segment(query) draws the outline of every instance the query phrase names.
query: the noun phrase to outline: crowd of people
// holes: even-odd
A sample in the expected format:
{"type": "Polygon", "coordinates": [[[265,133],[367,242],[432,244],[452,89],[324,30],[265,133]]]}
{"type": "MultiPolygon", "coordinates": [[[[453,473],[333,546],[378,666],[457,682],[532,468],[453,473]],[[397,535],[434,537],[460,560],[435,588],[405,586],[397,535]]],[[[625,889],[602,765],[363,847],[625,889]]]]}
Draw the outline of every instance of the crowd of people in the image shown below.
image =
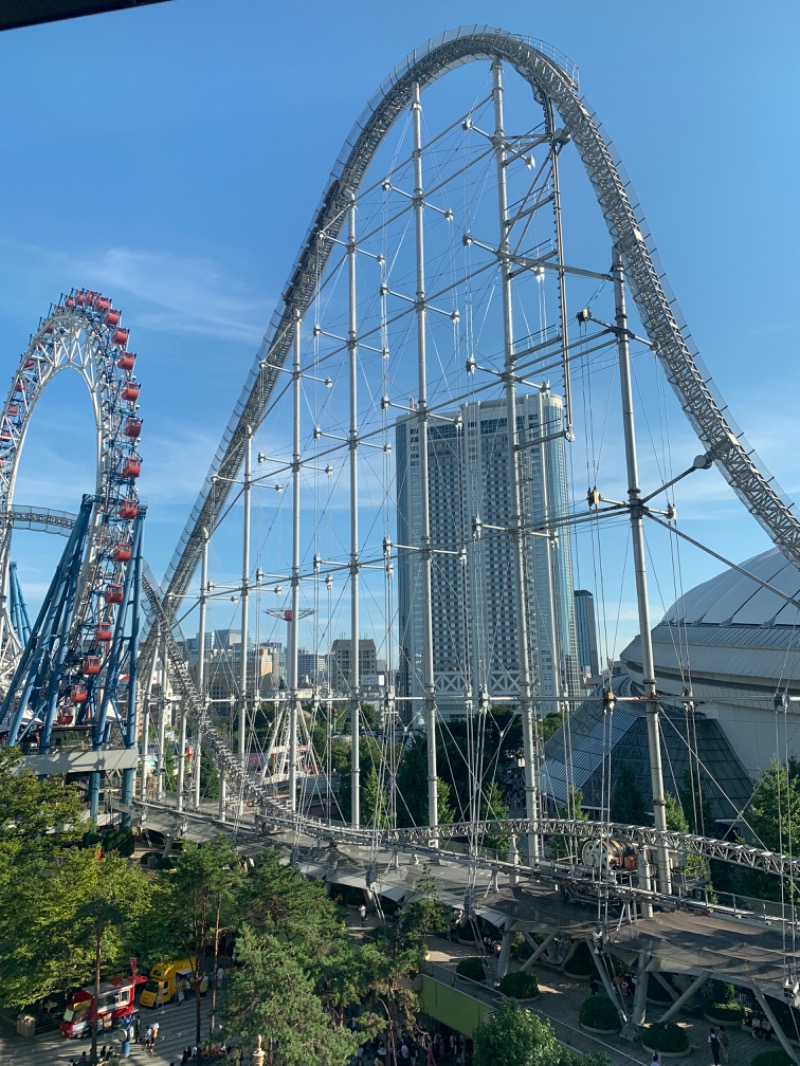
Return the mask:
{"type": "MultiPolygon", "coordinates": [[[[396,1049],[396,1062],[402,1066],[470,1066],[472,1059],[472,1042],[467,1037],[442,1025],[432,1032],[418,1028],[413,1033],[405,1031],[400,1034],[396,1049]]],[[[389,1056],[385,1041],[381,1037],[362,1044],[352,1061],[351,1066],[384,1066],[389,1056]]]]}

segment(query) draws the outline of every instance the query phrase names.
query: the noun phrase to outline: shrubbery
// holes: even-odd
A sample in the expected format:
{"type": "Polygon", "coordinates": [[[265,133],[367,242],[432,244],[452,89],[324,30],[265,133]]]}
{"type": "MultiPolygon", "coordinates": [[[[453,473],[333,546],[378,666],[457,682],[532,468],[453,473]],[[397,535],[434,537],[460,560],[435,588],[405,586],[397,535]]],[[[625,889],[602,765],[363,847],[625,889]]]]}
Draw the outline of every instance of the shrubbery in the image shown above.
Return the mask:
{"type": "Polygon", "coordinates": [[[751,1066],[791,1066],[791,1061],[786,1053],[781,1049],[773,1049],[760,1052],[753,1057],[751,1061],[751,1066]]]}
{"type": "Polygon", "coordinates": [[[475,981],[483,981],[485,976],[483,960],[478,957],[468,957],[460,960],[456,968],[456,973],[460,976],[475,981]]]}
{"type": "Polygon", "coordinates": [[[539,995],[538,983],[533,975],[521,972],[512,972],[506,974],[499,983],[498,988],[502,994],[515,999],[526,999],[533,998],[539,995]]]}
{"type": "Polygon", "coordinates": [[[588,998],[583,1004],[580,1011],[580,1024],[590,1028],[607,1031],[619,1031],[621,1027],[619,1013],[616,1007],[607,996],[595,995],[588,998]]]}
{"type": "Polygon", "coordinates": [[[723,1024],[735,1024],[741,1021],[744,1013],[743,1009],[739,1003],[735,1002],[717,1003],[707,1004],[704,1009],[704,1013],[707,1018],[723,1024]]]}
{"type": "Polygon", "coordinates": [[[676,1023],[668,1023],[662,1024],[657,1023],[645,1026],[643,1037],[643,1044],[649,1049],[672,1054],[679,1054],[688,1050],[689,1046],[689,1041],[686,1031],[676,1023]]]}

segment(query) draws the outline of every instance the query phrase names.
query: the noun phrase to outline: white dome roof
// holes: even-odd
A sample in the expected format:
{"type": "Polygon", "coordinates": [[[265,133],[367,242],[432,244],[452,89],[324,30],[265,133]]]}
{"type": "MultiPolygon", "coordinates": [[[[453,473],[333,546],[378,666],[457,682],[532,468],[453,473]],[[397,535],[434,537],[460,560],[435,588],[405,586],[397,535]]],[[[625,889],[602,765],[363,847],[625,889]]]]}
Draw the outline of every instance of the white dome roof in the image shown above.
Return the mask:
{"type": "MultiPolygon", "coordinates": [[[[661,621],[669,623],[694,623],[728,625],[781,625],[796,626],[800,620],[800,609],[733,569],[729,569],[692,589],[674,603],[661,621]]],[[[788,595],[800,599],[800,572],[776,547],[742,563],[742,568],[788,595]]]]}

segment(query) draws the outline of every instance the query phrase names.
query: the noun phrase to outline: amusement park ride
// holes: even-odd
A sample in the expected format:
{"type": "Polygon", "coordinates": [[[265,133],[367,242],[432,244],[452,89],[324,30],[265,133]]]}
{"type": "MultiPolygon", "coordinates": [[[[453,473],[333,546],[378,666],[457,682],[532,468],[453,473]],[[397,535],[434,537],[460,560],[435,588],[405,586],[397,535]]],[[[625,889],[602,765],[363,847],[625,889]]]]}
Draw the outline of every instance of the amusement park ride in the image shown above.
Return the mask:
{"type": "MultiPolygon", "coordinates": [[[[546,44],[495,30],[473,27],[431,41],[390,74],[348,137],[160,588],[143,565],[139,390],[127,332],[109,298],[81,289],[67,295],[44,317],[17,369],[0,417],[1,575],[0,653],[4,669],[0,727],[6,744],[24,746],[38,772],[88,773],[90,804],[96,812],[101,774],[120,770],[123,816],[162,819],[185,833],[211,816],[283,835],[296,861],[302,847],[360,854],[370,888],[379,862],[455,861],[454,838],[468,842],[459,890],[470,917],[476,912],[476,886],[533,879],[552,885],[582,878],[607,919],[610,893],[639,917],[691,905],[674,882],[677,856],[689,848],[700,855],[771,872],[794,883],[800,860],[745,844],[672,832],[666,826],[658,694],[650,635],[644,527],[651,518],[675,530],[669,489],[685,476],[714,464],[789,560],[800,564],[800,520],[732,421],[683,324],[638,203],[609,142],[579,91],[576,67],[546,44]],[[606,808],[594,822],[548,815],[542,778],[541,707],[554,701],[565,714],[584,696],[562,688],[554,667],[549,682],[538,642],[531,542],[543,537],[550,576],[560,541],[591,525],[594,537],[608,518],[625,518],[635,575],[645,685],[634,701],[647,712],[654,827],[612,825],[606,808]],[[17,460],[35,403],[50,378],[66,367],[81,373],[92,395],[97,426],[97,482],[74,520],[13,510],[17,460]],[[592,485],[589,512],[554,516],[534,493],[552,480],[545,439],[531,439],[515,412],[526,389],[555,390],[564,398],[559,440],[576,448],[600,369],[618,373],[626,474],[625,502],[606,501],[592,485]],[[441,502],[432,489],[438,442],[450,438],[466,479],[472,457],[458,444],[476,403],[504,403],[502,443],[507,514],[489,521],[490,501],[476,488],[474,510],[452,520],[460,539],[443,545],[435,535],[441,502]],[[462,716],[469,722],[471,800],[449,825],[439,818],[437,735],[449,727],[436,702],[442,657],[433,637],[445,579],[459,584],[468,622],[451,619],[464,679],[462,716]],[[644,353],[654,355],[700,442],[703,454],[653,492],[642,492],[633,409],[644,353]],[[134,785],[147,687],[157,659],[179,705],[181,772],[172,815],[134,785]],[[259,741],[253,728],[260,696],[246,650],[252,597],[289,597],[277,614],[289,624],[286,691],[275,696],[287,734],[259,741]],[[206,609],[233,591],[240,599],[242,637],[236,746],[206,693],[206,609]],[[321,816],[312,801],[320,768],[300,765],[298,750],[316,722],[330,722],[335,703],[350,712],[351,809],[338,820],[321,816]],[[487,819],[482,799],[491,758],[481,741],[493,704],[513,707],[522,724],[524,804],[517,818],[487,819]],[[388,680],[381,702],[383,745],[376,775],[390,811],[361,812],[359,778],[363,734],[359,639],[380,626],[388,680]],[[11,527],[20,522],[60,523],[70,538],[36,623],[29,627],[11,558],[11,527]],[[503,689],[488,691],[489,628],[482,562],[498,546],[515,640],[503,689]],[[299,649],[314,638],[323,647],[346,621],[353,646],[346,693],[334,693],[318,678],[304,695],[298,669],[299,649]],[[426,750],[426,822],[405,827],[397,820],[398,736],[411,740],[426,750]],[[222,588],[209,581],[208,546],[241,499],[245,515],[242,584],[222,588]],[[410,423],[419,460],[406,467],[420,506],[412,544],[395,544],[398,466],[393,455],[398,420],[410,423]],[[584,170],[604,221],[582,245],[567,211],[584,170]],[[436,84],[444,76],[463,79],[470,63],[483,78],[465,115],[445,114],[436,84]],[[394,689],[398,650],[411,623],[419,629],[418,696],[394,689]],[[288,506],[264,506],[268,534],[255,561],[250,551],[250,503],[257,490],[285,488],[288,506]],[[199,609],[200,659],[190,670],[175,610],[193,596],[199,609]],[[218,812],[203,803],[199,787],[200,750],[215,763],[222,783],[218,812]],[[398,618],[394,577],[401,564],[411,566],[416,615],[398,618]],[[480,841],[498,829],[515,841],[510,858],[486,858],[480,841]],[[275,455],[258,455],[268,474],[252,476],[252,446],[265,421],[275,455]],[[555,835],[573,841],[571,866],[553,862],[546,845],[555,835]],[[622,840],[637,855],[636,876],[622,881],[616,869],[622,840]],[[262,771],[280,744],[288,748],[288,772],[279,780],[262,771]],[[188,733],[194,742],[194,781],[185,781],[183,758],[188,733]]],[[[787,950],[768,982],[795,995],[798,959],[787,950]]],[[[605,681],[604,713],[614,714],[613,678],[605,681]]],[[[505,931],[526,919],[507,910],[505,931]]],[[[570,629],[552,625],[553,644],[570,629]]]]}

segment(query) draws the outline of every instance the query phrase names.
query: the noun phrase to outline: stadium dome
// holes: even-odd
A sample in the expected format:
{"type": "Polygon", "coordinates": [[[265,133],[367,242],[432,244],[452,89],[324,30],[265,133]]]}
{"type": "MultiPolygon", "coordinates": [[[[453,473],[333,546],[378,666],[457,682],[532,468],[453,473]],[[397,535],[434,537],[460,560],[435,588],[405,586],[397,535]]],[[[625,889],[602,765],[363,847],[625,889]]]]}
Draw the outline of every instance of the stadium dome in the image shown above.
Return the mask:
{"type": "MultiPolygon", "coordinates": [[[[800,702],[776,709],[775,695],[800,695],[800,609],[735,569],[729,569],[686,593],[669,610],[652,632],[658,693],[680,699],[688,689],[706,717],[717,718],[737,755],[752,775],[765,768],[776,753],[800,755],[800,702]]],[[[800,572],[775,548],[744,562],[740,568],[800,602],[800,572]]],[[[636,681],[642,681],[641,646],[639,636],[621,653],[621,667],[636,681]]]]}

